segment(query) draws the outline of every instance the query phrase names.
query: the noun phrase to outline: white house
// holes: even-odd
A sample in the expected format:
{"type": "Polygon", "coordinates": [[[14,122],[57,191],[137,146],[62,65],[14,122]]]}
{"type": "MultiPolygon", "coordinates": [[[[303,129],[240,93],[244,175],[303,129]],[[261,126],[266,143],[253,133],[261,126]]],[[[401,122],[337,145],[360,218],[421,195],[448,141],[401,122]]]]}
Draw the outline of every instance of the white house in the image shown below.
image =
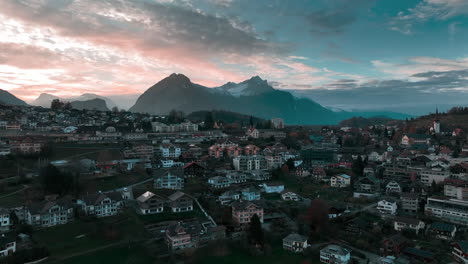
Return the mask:
{"type": "Polygon", "coordinates": [[[324,248],[320,250],[320,261],[321,263],[332,264],[347,264],[350,262],[351,256],[351,251],[342,247],[338,245],[329,245],[324,248]]]}
{"type": "Polygon", "coordinates": [[[413,230],[418,234],[420,230],[424,230],[425,226],[424,222],[420,220],[415,218],[401,217],[396,217],[394,220],[394,230],[397,231],[401,231],[405,229],[408,229],[413,230]]]}
{"type": "Polygon", "coordinates": [[[330,186],[332,187],[336,187],[341,188],[350,186],[351,182],[351,176],[350,176],[346,174],[339,174],[341,175],[336,175],[331,177],[330,182],[330,186]]]}
{"type": "Polygon", "coordinates": [[[165,158],[178,158],[181,154],[181,148],[175,145],[171,144],[162,144],[159,149],[160,149],[161,156],[165,158]]]}
{"type": "Polygon", "coordinates": [[[0,257],[6,257],[12,255],[15,251],[16,253],[16,234],[13,232],[9,232],[11,233],[1,234],[0,237],[0,257]]]}
{"type": "Polygon", "coordinates": [[[298,201],[300,200],[299,196],[295,193],[290,191],[284,191],[281,195],[282,200],[289,201],[298,201]]]}
{"type": "Polygon", "coordinates": [[[10,216],[10,211],[4,208],[0,208],[0,232],[4,232],[9,230],[11,225],[10,216]]]}
{"type": "Polygon", "coordinates": [[[384,200],[378,202],[377,209],[381,214],[386,214],[395,215],[395,214],[397,210],[397,206],[396,202],[391,202],[384,200]]]}
{"type": "Polygon", "coordinates": [[[390,181],[386,186],[386,193],[388,194],[395,193],[400,194],[402,191],[401,187],[398,182],[394,181],[390,181]]]}
{"type": "Polygon", "coordinates": [[[276,183],[263,183],[262,187],[266,193],[280,193],[284,191],[284,184],[276,183]]]}

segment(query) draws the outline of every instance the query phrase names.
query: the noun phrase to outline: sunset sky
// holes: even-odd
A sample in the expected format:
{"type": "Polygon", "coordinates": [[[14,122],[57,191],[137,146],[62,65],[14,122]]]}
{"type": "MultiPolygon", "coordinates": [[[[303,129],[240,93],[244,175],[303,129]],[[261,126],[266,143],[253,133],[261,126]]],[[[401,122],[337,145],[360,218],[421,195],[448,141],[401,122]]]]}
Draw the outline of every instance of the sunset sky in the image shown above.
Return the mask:
{"type": "Polygon", "coordinates": [[[399,81],[399,87],[426,92],[449,92],[465,93],[468,87],[468,0],[311,0],[307,1],[251,0],[65,0],[0,0],[0,87],[25,100],[32,100],[42,93],[49,93],[60,96],[70,96],[90,92],[102,95],[133,94],[140,93],[161,79],[174,72],[185,74],[195,82],[209,86],[220,85],[228,81],[241,81],[258,74],[279,89],[331,89],[338,90],[387,88],[387,81],[399,81]]]}

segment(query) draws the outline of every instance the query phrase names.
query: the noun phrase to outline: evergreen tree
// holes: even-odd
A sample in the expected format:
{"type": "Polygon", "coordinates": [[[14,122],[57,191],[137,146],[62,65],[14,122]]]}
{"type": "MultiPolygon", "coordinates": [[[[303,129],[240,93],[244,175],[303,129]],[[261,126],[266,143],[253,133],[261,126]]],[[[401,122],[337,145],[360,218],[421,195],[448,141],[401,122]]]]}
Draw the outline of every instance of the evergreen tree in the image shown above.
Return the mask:
{"type": "Polygon", "coordinates": [[[253,215],[250,221],[249,232],[249,241],[251,244],[263,246],[264,242],[264,236],[263,231],[260,220],[257,214],[253,215]]]}

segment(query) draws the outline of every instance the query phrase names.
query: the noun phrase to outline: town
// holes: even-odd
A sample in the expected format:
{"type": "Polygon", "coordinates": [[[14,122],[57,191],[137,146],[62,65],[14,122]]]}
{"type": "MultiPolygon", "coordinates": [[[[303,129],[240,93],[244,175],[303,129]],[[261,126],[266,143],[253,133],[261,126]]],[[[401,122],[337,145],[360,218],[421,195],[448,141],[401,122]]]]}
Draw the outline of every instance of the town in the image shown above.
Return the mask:
{"type": "Polygon", "coordinates": [[[291,126],[278,117],[269,120],[223,111],[208,111],[195,115],[174,110],[163,116],[129,112],[115,108],[111,111],[77,110],[55,99],[50,108],[23,106],[0,105],[0,199],[1,263],[84,263],[89,259],[101,259],[103,263],[113,263],[120,259],[132,259],[133,263],[318,263],[336,264],[359,263],[394,264],[417,263],[468,263],[468,149],[466,128],[455,123],[443,123],[447,116],[465,115],[466,109],[455,108],[445,113],[436,112],[427,116],[408,120],[352,118],[334,126],[291,126]]]}

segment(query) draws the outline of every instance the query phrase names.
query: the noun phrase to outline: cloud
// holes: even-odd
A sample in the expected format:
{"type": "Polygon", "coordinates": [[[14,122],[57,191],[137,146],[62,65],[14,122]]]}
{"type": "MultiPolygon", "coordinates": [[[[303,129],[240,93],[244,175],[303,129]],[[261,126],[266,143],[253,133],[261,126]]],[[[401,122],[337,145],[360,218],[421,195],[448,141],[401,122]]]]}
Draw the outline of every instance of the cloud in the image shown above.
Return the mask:
{"type": "Polygon", "coordinates": [[[459,105],[465,105],[468,98],[468,69],[464,70],[448,71],[435,71],[418,73],[413,75],[416,81],[396,79],[380,80],[373,80],[362,82],[358,80],[348,79],[338,80],[324,85],[318,89],[308,90],[297,90],[296,93],[313,99],[322,104],[328,106],[349,110],[357,109],[358,110],[389,110],[417,114],[422,114],[434,109],[434,104],[450,106],[459,105]]]}
{"type": "Polygon", "coordinates": [[[349,25],[355,22],[360,12],[374,2],[373,0],[356,0],[352,1],[342,0],[330,0],[325,2],[325,7],[309,12],[306,16],[307,21],[310,28],[310,32],[315,35],[330,35],[342,33],[349,25]]]}
{"type": "Polygon", "coordinates": [[[399,12],[395,18],[390,21],[389,26],[390,30],[398,31],[404,34],[411,34],[413,33],[412,29],[414,24],[424,22],[431,20],[436,20],[441,21],[446,20],[463,15],[468,15],[468,1],[464,0],[423,0],[413,8],[411,8],[404,12],[399,12]]]}
{"type": "Polygon", "coordinates": [[[381,72],[385,73],[389,76],[393,78],[401,78],[405,79],[408,78],[417,77],[416,74],[424,72],[433,72],[456,71],[461,70],[468,69],[468,58],[462,58],[453,60],[430,57],[409,57],[405,62],[401,63],[393,63],[379,60],[375,60],[371,62],[376,69],[381,72]]]}

